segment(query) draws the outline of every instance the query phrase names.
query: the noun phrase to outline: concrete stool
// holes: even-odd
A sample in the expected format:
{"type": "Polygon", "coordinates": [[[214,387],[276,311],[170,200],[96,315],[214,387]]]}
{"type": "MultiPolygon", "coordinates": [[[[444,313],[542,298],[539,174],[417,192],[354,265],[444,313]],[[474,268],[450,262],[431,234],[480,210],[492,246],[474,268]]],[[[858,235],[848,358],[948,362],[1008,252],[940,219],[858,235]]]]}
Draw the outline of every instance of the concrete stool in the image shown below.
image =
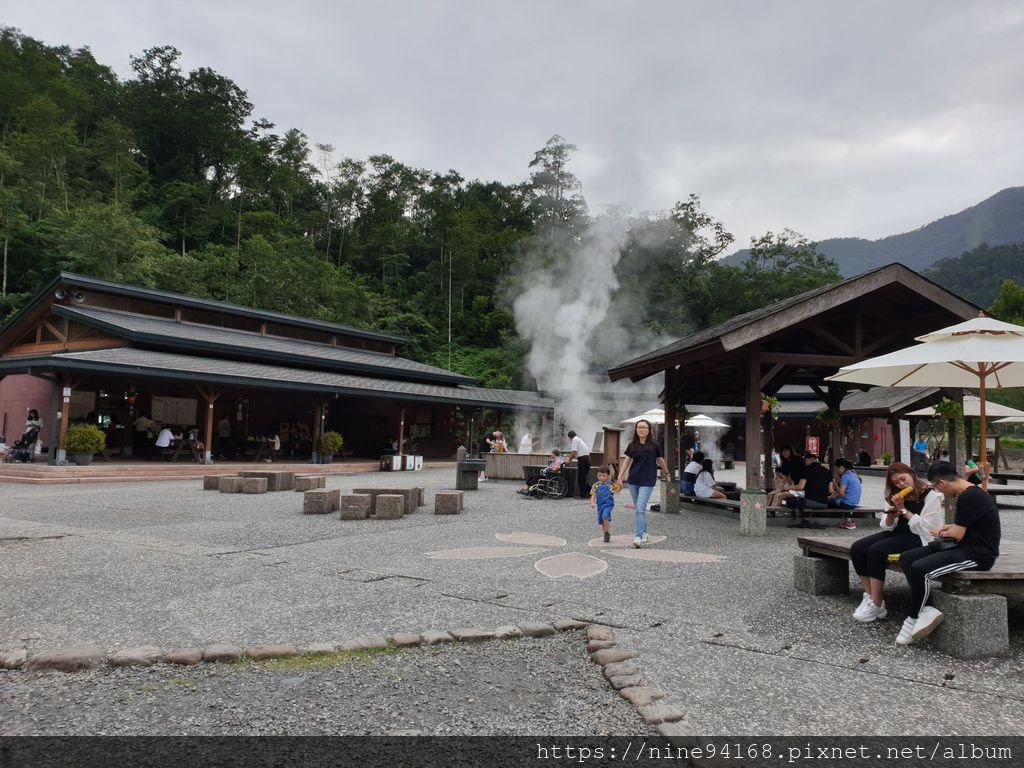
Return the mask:
{"type": "Polygon", "coordinates": [[[463,509],[464,492],[460,491],[444,491],[435,493],[435,500],[434,515],[444,515],[459,514],[463,509]]]}
{"type": "Polygon", "coordinates": [[[424,488],[418,486],[415,490],[417,491],[417,507],[424,506],[425,504],[425,495],[424,488]]]}
{"type": "Polygon", "coordinates": [[[218,489],[220,493],[241,493],[241,485],[243,478],[238,476],[225,476],[219,478],[219,482],[218,489]]]}
{"type": "Polygon", "coordinates": [[[203,490],[206,491],[210,490],[215,491],[219,491],[219,485],[221,476],[217,475],[208,475],[204,477],[203,490]]]}
{"type": "Polygon", "coordinates": [[[370,515],[371,501],[372,497],[367,494],[348,494],[340,496],[340,520],[348,520],[367,519],[370,515]]]}
{"type": "Polygon", "coordinates": [[[266,478],[245,477],[247,478],[241,478],[241,485],[240,492],[244,494],[265,494],[267,491],[267,482],[266,478]]]}
{"type": "Polygon", "coordinates": [[[295,491],[301,492],[318,488],[325,488],[326,478],[324,475],[312,475],[308,476],[298,475],[294,477],[295,491]]]}
{"type": "Polygon", "coordinates": [[[272,471],[247,471],[239,473],[241,477],[261,477],[267,479],[267,489],[271,492],[290,490],[295,488],[294,472],[272,471]]]}
{"type": "Polygon", "coordinates": [[[407,494],[381,494],[376,497],[376,517],[378,520],[389,519],[401,519],[407,504],[407,494]]]}
{"type": "Polygon", "coordinates": [[[1009,647],[1007,601],[1005,597],[998,595],[966,595],[949,593],[933,588],[931,595],[933,605],[945,615],[944,621],[931,636],[932,644],[939,650],[955,657],[968,659],[985,657],[1006,652],[1009,647]]]}
{"type": "Polygon", "coordinates": [[[794,586],[797,590],[815,595],[838,594],[847,594],[849,590],[849,566],[846,560],[835,558],[824,558],[795,555],[793,568],[794,586]]]}
{"type": "Polygon", "coordinates": [[[327,514],[338,509],[340,505],[340,489],[314,489],[303,492],[303,514],[327,514]]]}
{"type": "Polygon", "coordinates": [[[414,514],[418,506],[419,494],[417,488],[409,488],[402,491],[405,498],[404,514],[414,514]]]}

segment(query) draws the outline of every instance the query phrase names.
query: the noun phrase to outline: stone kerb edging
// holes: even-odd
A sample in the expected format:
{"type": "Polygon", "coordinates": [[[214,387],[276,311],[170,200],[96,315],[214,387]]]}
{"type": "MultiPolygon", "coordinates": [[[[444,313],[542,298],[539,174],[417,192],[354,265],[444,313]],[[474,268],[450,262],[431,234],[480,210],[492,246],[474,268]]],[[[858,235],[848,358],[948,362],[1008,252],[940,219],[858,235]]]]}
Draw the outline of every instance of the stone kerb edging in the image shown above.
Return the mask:
{"type": "Polygon", "coordinates": [[[664,691],[643,684],[637,652],[619,647],[611,627],[563,618],[552,623],[533,622],[501,626],[489,631],[473,627],[454,628],[447,631],[432,629],[417,633],[397,633],[389,636],[367,635],[336,643],[317,643],[301,646],[286,643],[253,645],[245,648],[230,644],[212,644],[204,648],[188,647],[177,648],[166,653],[151,644],[108,653],[96,647],[74,647],[48,651],[29,657],[26,650],[0,651],[0,669],[15,670],[77,672],[97,669],[105,663],[113,667],[149,666],[159,663],[189,666],[204,663],[219,663],[325,655],[343,652],[382,651],[391,648],[423,647],[456,642],[468,643],[529,637],[540,638],[562,632],[586,629],[587,651],[593,661],[602,667],[602,672],[611,687],[632,704],[646,723],[657,727],[659,734],[682,744],[694,744],[698,735],[681,710],[666,703],[664,691]]]}

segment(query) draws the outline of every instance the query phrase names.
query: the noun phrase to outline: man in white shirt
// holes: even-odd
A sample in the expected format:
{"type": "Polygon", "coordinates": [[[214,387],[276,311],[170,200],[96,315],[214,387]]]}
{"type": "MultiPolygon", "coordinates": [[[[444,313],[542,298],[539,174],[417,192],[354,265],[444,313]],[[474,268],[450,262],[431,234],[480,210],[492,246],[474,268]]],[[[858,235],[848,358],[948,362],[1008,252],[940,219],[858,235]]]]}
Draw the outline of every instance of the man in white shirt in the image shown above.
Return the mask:
{"type": "Polygon", "coordinates": [[[590,447],[573,431],[568,431],[567,436],[571,439],[568,461],[577,461],[577,479],[580,498],[588,499],[590,494],[589,474],[591,465],[590,460],[590,447]]]}
{"type": "Polygon", "coordinates": [[[166,424],[158,434],[156,439],[155,446],[162,449],[171,447],[174,437],[172,431],[166,424]]]}

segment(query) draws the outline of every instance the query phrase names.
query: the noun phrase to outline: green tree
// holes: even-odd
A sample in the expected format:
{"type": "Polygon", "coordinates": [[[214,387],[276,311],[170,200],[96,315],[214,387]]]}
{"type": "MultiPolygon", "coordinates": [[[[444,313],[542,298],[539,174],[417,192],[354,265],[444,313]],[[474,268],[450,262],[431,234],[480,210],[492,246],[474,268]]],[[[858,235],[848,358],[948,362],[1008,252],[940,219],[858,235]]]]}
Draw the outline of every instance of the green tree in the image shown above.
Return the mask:
{"type": "Polygon", "coordinates": [[[1003,280],[1000,292],[988,311],[994,316],[1005,322],[1024,325],[1024,286],[1018,284],[1011,280],[1003,280]]]}

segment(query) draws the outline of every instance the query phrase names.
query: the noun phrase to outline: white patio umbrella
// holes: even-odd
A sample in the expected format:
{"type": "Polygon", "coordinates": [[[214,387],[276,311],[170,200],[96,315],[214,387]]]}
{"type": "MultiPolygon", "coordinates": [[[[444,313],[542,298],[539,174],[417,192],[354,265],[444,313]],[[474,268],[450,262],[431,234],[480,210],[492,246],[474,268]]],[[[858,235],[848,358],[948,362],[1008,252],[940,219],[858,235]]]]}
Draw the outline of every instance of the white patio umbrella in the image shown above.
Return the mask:
{"type": "MultiPolygon", "coordinates": [[[[985,406],[985,410],[988,417],[1011,417],[1019,420],[1024,419],[1024,412],[1014,408],[997,403],[989,402],[985,406]]],[[[963,416],[970,418],[979,418],[981,414],[981,399],[972,395],[965,395],[963,399],[963,416]]],[[[905,413],[904,416],[914,416],[935,417],[935,410],[932,406],[905,413]]],[[[1002,423],[1002,419],[994,423],[1002,423]]]]}
{"type": "Polygon", "coordinates": [[[985,409],[987,388],[1024,386],[1024,327],[980,316],[971,320],[918,337],[921,344],[844,367],[827,380],[886,386],[933,386],[978,388],[980,401],[981,441],[980,451],[986,488],[988,476],[985,409]]]}
{"type": "Polygon", "coordinates": [[[693,417],[688,419],[684,422],[684,426],[698,428],[728,428],[730,425],[715,420],[703,414],[698,414],[693,417]]]}
{"type": "Polygon", "coordinates": [[[1009,416],[1009,417],[998,419],[993,423],[1002,424],[1019,424],[1024,423],[1024,416],[1009,416]]]}
{"type": "Polygon", "coordinates": [[[623,423],[630,423],[634,424],[641,420],[646,420],[652,424],[664,424],[665,420],[664,409],[655,408],[647,411],[639,415],[623,420],[623,423]]]}

